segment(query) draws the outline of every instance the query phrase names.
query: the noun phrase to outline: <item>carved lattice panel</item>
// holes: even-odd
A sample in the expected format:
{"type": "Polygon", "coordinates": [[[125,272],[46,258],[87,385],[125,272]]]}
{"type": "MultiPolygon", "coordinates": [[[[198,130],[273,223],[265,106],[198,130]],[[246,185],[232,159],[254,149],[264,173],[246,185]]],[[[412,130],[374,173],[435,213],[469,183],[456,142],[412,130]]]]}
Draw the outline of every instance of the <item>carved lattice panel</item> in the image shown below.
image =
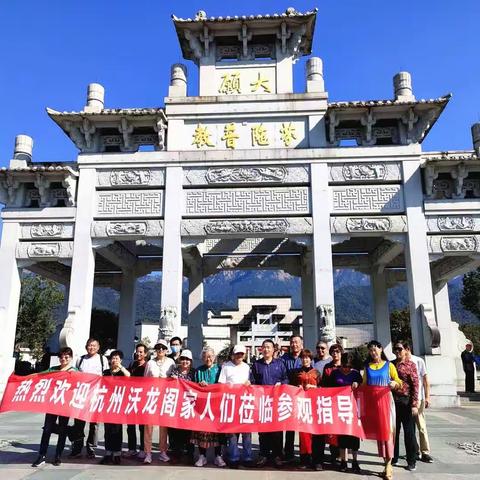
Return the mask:
{"type": "Polygon", "coordinates": [[[381,186],[366,186],[336,187],[332,187],[333,211],[335,212],[402,212],[404,207],[402,187],[398,185],[385,185],[381,186]]]}
{"type": "Polygon", "coordinates": [[[163,190],[150,190],[148,191],[105,191],[97,192],[97,216],[102,217],[134,217],[163,216],[163,190]]]}

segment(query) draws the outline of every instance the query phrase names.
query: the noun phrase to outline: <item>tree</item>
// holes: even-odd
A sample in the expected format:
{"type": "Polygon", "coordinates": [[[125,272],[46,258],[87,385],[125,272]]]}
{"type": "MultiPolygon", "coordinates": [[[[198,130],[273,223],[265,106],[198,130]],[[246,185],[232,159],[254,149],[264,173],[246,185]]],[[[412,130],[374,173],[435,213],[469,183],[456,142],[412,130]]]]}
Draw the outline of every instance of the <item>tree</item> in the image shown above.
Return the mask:
{"type": "Polygon", "coordinates": [[[476,355],[480,355],[480,325],[476,324],[464,324],[458,328],[463,332],[467,339],[473,342],[474,348],[474,352],[476,355]]]}
{"type": "Polygon", "coordinates": [[[23,346],[30,349],[33,357],[38,360],[42,357],[48,338],[55,332],[56,326],[54,315],[56,308],[61,305],[64,299],[64,295],[59,286],[53,281],[34,275],[28,275],[23,277],[19,305],[19,309],[15,341],[17,347],[23,346]]]}
{"type": "Polygon", "coordinates": [[[462,305],[480,319],[480,268],[463,275],[463,288],[461,300],[462,305]]]}
{"type": "Polygon", "coordinates": [[[392,343],[401,340],[412,342],[410,323],[410,314],[408,309],[404,309],[400,310],[397,309],[392,311],[390,315],[390,329],[391,331],[392,343]]]}

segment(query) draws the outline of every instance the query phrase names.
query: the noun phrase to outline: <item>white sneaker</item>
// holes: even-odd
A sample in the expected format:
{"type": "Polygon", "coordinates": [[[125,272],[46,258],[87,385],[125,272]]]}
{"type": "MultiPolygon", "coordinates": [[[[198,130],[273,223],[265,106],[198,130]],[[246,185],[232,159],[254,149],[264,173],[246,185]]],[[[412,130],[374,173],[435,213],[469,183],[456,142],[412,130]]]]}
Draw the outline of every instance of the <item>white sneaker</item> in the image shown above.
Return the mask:
{"type": "Polygon", "coordinates": [[[215,457],[214,464],[219,467],[225,467],[226,465],[225,460],[224,462],[223,458],[219,455],[215,457]]]}
{"type": "Polygon", "coordinates": [[[146,453],[143,451],[139,451],[136,457],[140,460],[144,460],[146,456],[146,453]]]}
{"type": "Polygon", "coordinates": [[[152,462],[152,457],[151,453],[147,453],[146,452],[145,457],[143,461],[144,464],[151,464],[152,462]]]}
{"type": "Polygon", "coordinates": [[[162,462],[169,462],[170,460],[170,459],[166,452],[160,452],[159,455],[159,460],[162,462]]]}
{"type": "Polygon", "coordinates": [[[195,466],[200,467],[202,467],[206,465],[207,464],[207,460],[205,456],[201,454],[200,455],[198,459],[195,464],[195,466]]]}

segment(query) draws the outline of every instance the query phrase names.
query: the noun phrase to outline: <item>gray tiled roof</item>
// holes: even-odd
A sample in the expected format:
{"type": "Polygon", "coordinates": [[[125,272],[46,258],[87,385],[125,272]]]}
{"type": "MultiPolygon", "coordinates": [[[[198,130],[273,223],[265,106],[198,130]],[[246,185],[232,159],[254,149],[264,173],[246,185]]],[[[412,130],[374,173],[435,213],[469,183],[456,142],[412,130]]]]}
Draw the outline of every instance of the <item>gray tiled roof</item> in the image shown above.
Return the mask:
{"type": "Polygon", "coordinates": [[[444,162],[452,161],[456,162],[461,161],[467,161],[480,160],[479,158],[473,150],[466,150],[462,151],[455,151],[433,152],[425,152],[421,155],[424,162],[431,162],[446,161],[444,162]]]}
{"type": "Polygon", "coordinates": [[[2,167],[0,169],[0,173],[5,172],[43,172],[68,172],[74,174],[78,174],[78,171],[74,170],[71,166],[67,165],[55,164],[31,164],[26,167],[18,167],[14,168],[2,167]]]}
{"type": "Polygon", "coordinates": [[[128,108],[108,109],[104,109],[99,112],[71,111],[70,112],[66,111],[61,112],[48,108],[46,108],[48,115],[57,117],[66,116],[78,115],[85,116],[99,116],[97,115],[110,116],[118,115],[127,116],[129,115],[134,116],[157,115],[164,115],[164,108],[128,108]]]}
{"type": "Polygon", "coordinates": [[[329,102],[328,105],[329,109],[336,109],[357,107],[361,108],[379,106],[401,106],[406,105],[429,104],[443,105],[447,103],[451,98],[451,94],[450,94],[434,99],[420,99],[411,101],[391,100],[393,99],[385,100],[376,100],[354,101],[349,101],[329,102]]]}

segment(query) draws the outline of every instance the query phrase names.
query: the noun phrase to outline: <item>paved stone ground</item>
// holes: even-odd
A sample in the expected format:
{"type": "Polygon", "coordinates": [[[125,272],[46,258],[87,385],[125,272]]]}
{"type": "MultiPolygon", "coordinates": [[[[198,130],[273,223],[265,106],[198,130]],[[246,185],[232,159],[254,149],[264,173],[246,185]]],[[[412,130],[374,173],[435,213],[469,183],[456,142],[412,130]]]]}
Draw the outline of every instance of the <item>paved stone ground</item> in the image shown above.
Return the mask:
{"type": "MultiPolygon", "coordinates": [[[[226,470],[213,467],[196,468],[192,467],[161,465],[157,462],[145,466],[134,461],[125,460],[119,467],[97,465],[102,451],[102,443],[97,450],[98,457],[96,461],[84,459],[71,461],[67,460],[58,468],[48,464],[36,469],[29,466],[36,457],[43,419],[43,415],[12,412],[0,415],[0,480],[17,480],[21,479],[38,480],[62,479],[69,480],[105,479],[178,480],[223,480],[226,474],[230,480],[242,480],[299,479],[307,476],[313,478],[322,477],[329,480],[344,479],[376,479],[383,468],[376,455],[376,443],[369,441],[362,442],[360,460],[362,471],[362,475],[344,474],[328,470],[321,473],[300,471],[292,468],[280,470],[269,469],[255,470],[226,470]]],[[[470,455],[457,447],[457,443],[467,443],[480,442],[480,401],[466,402],[462,408],[438,410],[432,409],[428,411],[428,424],[435,463],[429,464],[417,463],[417,472],[411,473],[402,468],[406,464],[404,459],[400,459],[400,466],[394,469],[394,479],[416,479],[437,480],[449,479],[467,480],[480,479],[480,455],[470,455]]],[[[56,436],[52,436],[52,440],[56,442],[56,436]]],[[[64,455],[68,456],[68,446],[64,455]]],[[[102,431],[99,438],[103,438],[102,431]]],[[[53,456],[52,446],[50,451],[53,456]]]]}

